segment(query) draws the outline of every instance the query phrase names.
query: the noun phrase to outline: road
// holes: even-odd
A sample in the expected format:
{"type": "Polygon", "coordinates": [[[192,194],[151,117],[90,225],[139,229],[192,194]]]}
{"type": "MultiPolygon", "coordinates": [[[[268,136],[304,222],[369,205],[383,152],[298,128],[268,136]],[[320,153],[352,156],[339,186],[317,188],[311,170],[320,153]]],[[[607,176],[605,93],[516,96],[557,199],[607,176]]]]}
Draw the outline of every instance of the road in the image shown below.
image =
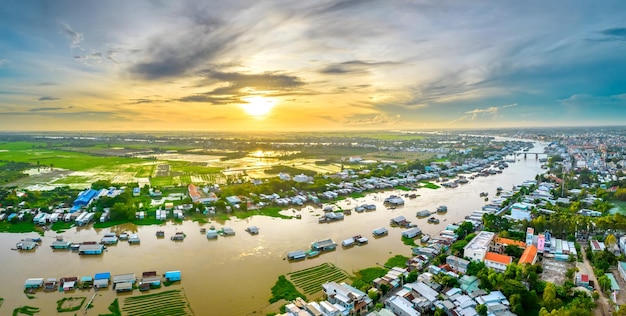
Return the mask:
{"type": "MultiPolygon", "coordinates": [[[[606,296],[600,292],[600,297],[597,302],[598,306],[594,312],[594,315],[608,316],[612,315],[609,303],[606,296]]],[[[586,255],[585,248],[581,246],[581,250],[583,258],[583,263],[588,271],[590,280],[594,282],[594,286],[597,288],[599,285],[598,281],[593,271],[594,271],[586,255]]]]}

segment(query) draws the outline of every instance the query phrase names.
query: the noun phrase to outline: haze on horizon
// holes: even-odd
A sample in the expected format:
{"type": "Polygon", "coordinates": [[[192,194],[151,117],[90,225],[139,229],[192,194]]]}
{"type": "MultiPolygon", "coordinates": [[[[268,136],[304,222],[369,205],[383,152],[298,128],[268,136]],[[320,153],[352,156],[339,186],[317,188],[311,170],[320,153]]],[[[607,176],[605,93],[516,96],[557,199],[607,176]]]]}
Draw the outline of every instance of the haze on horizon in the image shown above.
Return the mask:
{"type": "Polygon", "coordinates": [[[138,130],[277,131],[294,130],[480,128],[591,125],[624,125],[626,106],[626,2],[514,1],[283,1],[60,1],[3,1],[0,6],[0,131],[57,130],[138,130]]]}

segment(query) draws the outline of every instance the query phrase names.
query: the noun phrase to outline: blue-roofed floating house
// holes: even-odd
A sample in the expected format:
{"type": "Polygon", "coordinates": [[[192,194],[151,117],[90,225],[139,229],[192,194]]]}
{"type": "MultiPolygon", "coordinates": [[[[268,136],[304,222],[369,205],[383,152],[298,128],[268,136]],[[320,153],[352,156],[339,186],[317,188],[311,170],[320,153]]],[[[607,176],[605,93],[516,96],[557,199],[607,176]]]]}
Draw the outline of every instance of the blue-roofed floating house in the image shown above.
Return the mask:
{"type": "Polygon", "coordinates": [[[179,271],[166,271],[164,275],[165,280],[169,282],[180,281],[181,279],[181,272],[179,271]]]}

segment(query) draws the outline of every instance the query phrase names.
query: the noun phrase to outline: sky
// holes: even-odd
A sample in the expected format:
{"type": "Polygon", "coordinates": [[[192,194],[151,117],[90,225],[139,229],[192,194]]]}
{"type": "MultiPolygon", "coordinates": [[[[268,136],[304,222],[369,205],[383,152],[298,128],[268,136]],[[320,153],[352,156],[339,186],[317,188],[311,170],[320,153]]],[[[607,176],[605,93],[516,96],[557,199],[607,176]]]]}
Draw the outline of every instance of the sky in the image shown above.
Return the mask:
{"type": "Polygon", "coordinates": [[[398,130],[563,126],[624,125],[626,114],[626,1],[458,1],[436,0],[257,1],[241,0],[217,1],[88,1],[1,1],[0,6],[0,131],[293,131],[394,129],[398,130]]]}

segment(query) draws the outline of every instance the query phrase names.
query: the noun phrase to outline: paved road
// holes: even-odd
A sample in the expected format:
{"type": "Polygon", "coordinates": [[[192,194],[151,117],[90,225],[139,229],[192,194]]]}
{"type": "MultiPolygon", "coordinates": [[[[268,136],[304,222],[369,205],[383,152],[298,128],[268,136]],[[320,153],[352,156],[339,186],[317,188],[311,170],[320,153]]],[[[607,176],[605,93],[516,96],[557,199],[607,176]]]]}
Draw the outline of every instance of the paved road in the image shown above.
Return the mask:
{"type": "MultiPolygon", "coordinates": [[[[602,293],[600,293],[600,297],[598,301],[597,300],[598,305],[594,312],[594,315],[611,316],[612,314],[610,311],[610,306],[605,295],[602,293]]],[[[596,288],[599,288],[599,284],[595,275],[593,271],[594,271],[586,255],[584,247],[581,247],[581,250],[583,258],[583,263],[588,271],[590,280],[593,281],[596,288]]]]}

